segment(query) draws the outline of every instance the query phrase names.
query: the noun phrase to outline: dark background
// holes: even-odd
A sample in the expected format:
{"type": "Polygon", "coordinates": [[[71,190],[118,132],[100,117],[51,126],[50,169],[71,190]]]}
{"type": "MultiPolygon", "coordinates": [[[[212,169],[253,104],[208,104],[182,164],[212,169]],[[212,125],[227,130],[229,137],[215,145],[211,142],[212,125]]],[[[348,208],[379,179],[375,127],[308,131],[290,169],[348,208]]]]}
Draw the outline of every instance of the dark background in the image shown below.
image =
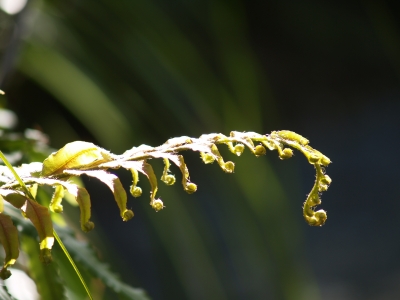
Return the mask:
{"type": "MultiPolygon", "coordinates": [[[[236,159],[224,150],[226,157],[236,162],[236,174],[226,176],[216,165],[204,166],[193,152],[186,155],[192,180],[198,184],[199,190],[195,195],[186,195],[179,186],[159,189],[167,209],[154,213],[147,203],[148,184],[142,179],[143,196],[130,202],[136,217],[128,223],[121,222],[111,194],[94,180],[85,180],[92,197],[97,227],[93,239],[99,250],[128,283],[142,287],[155,299],[396,299],[400,297],[400,220],[400,190],[398,180],[400,125],[400,22],[396,2],[380,1],[195,1],[29,1],[27,7],[17,16],[0,13],[2,67],[1,88],[7,92],[7,106],[19,116],[19,129],[39,128],[49,135],[52,147],[58,148],[73,140],[92,141],[116,153],[141,144],[159,145],[169,138],[182,135],[195,136],[210,132],[253,131],[264,133],[280,129],[292,130],[308,138],[313,146],[334,161],[326,171],[333,180],[330,190],[323,195],[321,207],[328,212],[328,222],[321,228],[309,227],[302,219],[301,205],[313,184],[313,169],[299,153],[289,161],[279,161],[275,152],[256,159],[248,154],[236,159]]],[[[129,188],[131,177],[121,171],[124,184],[129,188]]],[[[162,163],[154,162],[159,175],[162,163]]]]}

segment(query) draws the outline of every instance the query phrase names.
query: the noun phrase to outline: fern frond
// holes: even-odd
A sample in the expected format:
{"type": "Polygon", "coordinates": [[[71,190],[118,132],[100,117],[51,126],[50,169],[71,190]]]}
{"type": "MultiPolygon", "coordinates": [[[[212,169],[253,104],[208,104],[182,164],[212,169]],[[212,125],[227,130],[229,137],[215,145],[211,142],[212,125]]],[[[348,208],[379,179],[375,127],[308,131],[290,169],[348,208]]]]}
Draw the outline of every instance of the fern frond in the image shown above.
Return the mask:
{"type": "Polygon", "coordinates": [[[322,226],[328,217],[323,209],[315,211],[315,207],[321,203],[320,194],[327,190],[331,182],[330,177],[325,174],[325,168],[331,163],[330,159],[310,146],[307,139],[291,131],[283,130],[264,135],[253,132],[240,132],[232,131],[228,137],[222,134],[205,134],[197,138],[191,138],[186,136],[170,139],[160,146],[154,147],[143,145],[130,149],[119,155],[114,154],[91,143],[78,141],[70,143],[48,157],[41,163],[26,164],[14,169],[18,176],[13,175],[6,169],[0,168],[0,194],[4,200],[9,202],[16,207],[22,209],[35,225],[44,244],[42,248],[50,250],[52,243],[50,231],[51,227],[47,209],[30,200],[29,189],[38,185],[46,185],[56,188],[50,206],[51,212],[62,212],[61,202],[64,189],[74,196],[79,205],[81,212],[81,229],[86,232],[94,228],[94,224],[90,221],[91,213],[90,197],[87,190],[70,181],[71,177],[84,175],[95,177],[107,185],[113,193],[123,221],[127,221],[133,217],[133,212],[126,207],[127,195],[117,176],[107,171],[111,169],[125,168],[132,173],[133,180],[130,192],[135,197],[139,197],[143,193],[138,185],[138,173],[144,174],[151,184],[150,204],[157,212],[164,208],[163,200],[156,198],[158,183],[156,175],[150,163],[151,159],[163,159],[165,165],[161,180],[168,185],[175,184],[175,176],[169,173],[170,162],[176,165],[182,174],[182,184],[185,191],[190,194],[197,190],[197,185],[191,182],[188,169],[181,152],[186,151],[192,151],[199,152],[201,158],[205,164],[216,162],[225,173],[233,173],[236,165],[231,161],[225,161],[218,149],[218,145],[225,144],[231,152],[238,156],[242,154],[246,147],[257,157],[265,155],[267,150],[277,150],[280,159],[287,159],[293,156],[292,148],[301,152],[314,167],[316,171],[316,180],[303,206],[303,216],[308,224],[314,226],[322,226]],[[16,180],[19,177],[22,183],[16,180]]]}

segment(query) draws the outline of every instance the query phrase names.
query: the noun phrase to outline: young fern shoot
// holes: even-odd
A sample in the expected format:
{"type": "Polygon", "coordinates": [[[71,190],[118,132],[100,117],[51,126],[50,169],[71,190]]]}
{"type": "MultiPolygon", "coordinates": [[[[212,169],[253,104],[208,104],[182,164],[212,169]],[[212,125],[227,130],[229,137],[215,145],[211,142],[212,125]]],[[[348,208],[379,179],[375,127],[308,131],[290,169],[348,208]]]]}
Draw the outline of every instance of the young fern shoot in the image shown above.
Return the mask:
{"type": "MultiPolygon", "coordinates": [[[[242,154],[246,147],[257,157],[265,155],[267,150],[277,150],[280,159],[287,159],[293,156],[292,148],[301,152],[314,167],[316,171],[316,180],[303,206],[303,216],[308,224],[314,226],[322,226],[328,217],[323,209],[315,211],[315,207],[321,203],[320,194],[328,189],[332,179],[325,173],[324,168],[330,164],[330,159],[318,151],[309,146],[309,140],[293,132],[284,130],[264,135],[253,132],[240,132],[232,131],[228,137],[222,134],[205,134],[197,138],[191,138],[186,136],[170,139],[158,147],[143,145],[128,150],[121,155],[116,155],[91,143],[79,141],[70,143],[48,157],[41,163],[24,164],[20,167],[15,169],[25,186],[31,191],[35,191],[38,185],[51,185],[55,190],[48,208],[34,201],[31,196],[35,196],[33,192],[26,193],[7,167],[0,166],[0,209],[3,205],[3,201],[7,201],[22,211],[31,221],[36,228],[40,239],[40,247],[44,262],[49,262],[51,258],[51,249],[54,241],[52,224],[49,212],[58,213],[63,211],[62,200],[65,191],[69,192],[76,200],[80,208],[80,217],[81,229],[86,233],[94,228],[94,224],[91,220],[91,202],[89,194],[85,188],[78,186],[70,180],[71,177],[85,175],[97,178],[109,187],[113,194],[123,221],[127,221],[134,216],[133,210],[127,209],[127,195],[118,177],[106,170],[124,168],[130,171],[133,179],[130,191],[133,197],[140,197],[143,191],[137,185],[139,172],[148,178],[151,187],[150,198],[150,205],[156,212],[165,208],[162,199],[157,198],[158,182],[156,175],[149,161],[153,159],[163,159],[165,166],[160,180],[169,185],[174,184],[176,180],[169,170],[171,162],[177,166],[182,174],[181,184],[186,192],[190,194],[196,192],[198,186],[191,182],[188,169],[181,152],[187,150],[199,152],[201,158],[205,164],[216,162],[225,173],[233,173],[235,166],[234,162],[224,160],[218,149],[218,145],[225,144],[232,153],[238,156],[242,154]]],[[[0,241],[3,245],[6,255],[4,266],[0,273],[0,277],[4,279],[11,274],[7,269],[10,265],[14,264],[18,256],[18,233],[10,218],[0,212],[0,241]]]]}

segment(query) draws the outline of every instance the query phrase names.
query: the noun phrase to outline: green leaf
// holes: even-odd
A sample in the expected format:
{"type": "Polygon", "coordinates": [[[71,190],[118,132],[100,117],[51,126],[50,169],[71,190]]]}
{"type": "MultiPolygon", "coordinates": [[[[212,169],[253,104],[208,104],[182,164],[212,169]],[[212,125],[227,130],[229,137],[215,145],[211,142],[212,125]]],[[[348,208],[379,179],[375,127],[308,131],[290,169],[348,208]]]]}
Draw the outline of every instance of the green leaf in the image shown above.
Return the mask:
{"type": "Polygon", "coordinates": [[[27,199],[26,206],[22,208],[25,213],[26,217],[30,219],[32,223],[35,227],[38,233],[40,242],[40,254],[42,262],[49,263],[51,260],[51,249],[54,243],[53,228],[52,220],[51,219],[48,208],[45,207],[35,202],[30,199],[27,199]]]}
{"type": "Polygon", "coordinates": [[[49,207],[52,212],[54,212],[59,213],[63,211],[63,207],[61,204],[61,202],[64,196],[64,187],[61,185],[56,185],[55,188],[49,207]]]}
{"type": "Polygon", "coordinates": [[[1,214],[4,210],[4,199],[0,194],[0,212],[1,214]]]}
{"type": "Polygon", "coordinates": [[[143,167],[144,168],[137,170],[147,176],[148,179],[150,183],[152,191],[151,192],[150,199],[150,204],[153,208],[154,206],[155,198],[158,188],[158,182],[153,169],[151,165],[147,163],[143,163],[143,167]]]}
{"type": "Polygon", "coordinates": [[[182,155],[177,155],[171,159],[179,168],[182,174],[182,184],[184,188],[185,191],[190,194],[195,192],[197,190],[197,186],[194,183],[190,182],[190,178],[188,169],[184,161],[184,159],[182,155]]]}
{"type": "Polygon", "coordinates": [[[3,280],[7,278],[12,274],[7,269],[9,266],[14,264],[19,255],[19,249],[18,232],[11,219],[10,216],[0,213],[0,241],[5,251],[5,259],[4,266],[0,272],[0,276],[3,280]]]}
{"type": "MultiPolygon", "coordinates": [[[[81,214],[81,227],[84,232],[88,232],[94,228],[94,224],[90,221],[91,213],[91,204],[90,197],[86,189],[75,184],[71,182],[64,181],[56,179],[42,178],[28,177],[24,179],[28,182],[32,182],[37,183],[40,185],[62,186],[74,197],[78,204],[80,208],[81,214]]],[[[0,189],[0,193],[7,190],[0,189]]]]}
{"type": "Polygon", "coordinates": [[[86,189],[81,187],[77,187],[77,189],[76,194],[71,193],[70,189],[69,192],[75,196],[80,208],[80,216],[81,228],[84,232],[88,232],[92,230],[94,227],[94,223],[90,221],[91,215],[91,202],[90,197],[86,189]]]}
{"type": "Polygon", "coordinates": [[[86,142],[76,141],[77,142],[68,143],[62,148],[45,159],[43,163],[42,176],[46,177],[52,175],[60,174],[67,169],[76,169],[93,167],[100,164],[111,160],[111,156],[109,152],[91,143],[86,142]]]}
{"type": "Polygon", "coordinates": [[[120,214],[123,220],[127,221],[133,217],[133,212],[126,207],[127,201],[127,197],[126,192],[123,187],[118,177],[115,175],[102,170],[90,170],[86,171],[72,170],[65,170],[64,173],[72,175],[77,176],[84,174],[88,176],[97,178],[108,186],[112,192],[120,210],[120,214]]]}
{"type": "Polygon", "coordinates": [[[72,288],[74,291],[78,290],[82,291],[79,295],[79,297],[72,297],[67,299],[85,299],[86,295],[85,289],[82,286],[80,280],[71,266],[70,263],[60,248],[60,246],[56,244],[55,254],[57,259],[50,264],[43,264],[40,260],[39,248],[37,246],[37,232],[31,221],[25,218],[21,215],[20,211],[9,205],[5,205],[5,212],[11,217],[14,222],[21,230],[22,249],[27,255],[30,271],[29,275],[34,279],[38,287],[39,292],[43,297],[40,299],[62,299],[66,298],[60,292],[64,293],[64,288],[69,292],[72,288]],[[67,281],[65,274],[61,273],[62,276],[60,280],[60,275],[58,272],[58,267],[61,270],[62,259],[72,271],[67,281]],[[73,278],[73,283],[70,282],[70,278],[73,278]],[[60,255],[57,255],[57,250],[59,250],[60,255]],[[55,295],[54,296],[49,296],[46,298],[46,295],[55,295]],[[26,236],[30,240],[25,240],[26,236]],[[43,285],[40,288],[39,285],[43,285]]]}
{"type": "Polygon", "coordinates": [[[2,189],[0,189],[0,194],[4,199],[15,207],[17,208],[21,208],[25,203],[27,199],[21,192],[17,191],[2,189]]]}

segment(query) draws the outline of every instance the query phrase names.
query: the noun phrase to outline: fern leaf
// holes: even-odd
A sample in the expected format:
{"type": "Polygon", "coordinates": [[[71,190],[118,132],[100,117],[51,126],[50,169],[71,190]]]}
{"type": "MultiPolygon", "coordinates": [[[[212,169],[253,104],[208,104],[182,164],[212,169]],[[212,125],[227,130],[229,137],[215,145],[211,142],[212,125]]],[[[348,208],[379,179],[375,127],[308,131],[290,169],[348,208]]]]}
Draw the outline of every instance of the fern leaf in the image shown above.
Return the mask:
{"type": "Polygon", "coordinates": [[[9,277],[11,273],[7,268],[14,264],[19,255],[19,247],[18,232],[11,219],[8,215],[0,214],[0,241],[5,251],[5,260],[4,265],[0,272],[0,278],[5,279],[9,277]]]}
{"type": "Polygon", "coordinates": [[[48,263],[52,260],[51,257],[51,249],[54,243],[53,230],[53,224],[49,212],[48,208],[45,207],[30,199],[27,199],[26,205],[22,208],[27,218],[29,218],[36,229],[38,233],[40,241],[40,257],[43,262],[48,263]]]}
{"type": "Polygon", "coordinates": [[[88,176],[97,178],[108,186],[112,192],[119,208],[121,216],[124,221],[127,221],[133,217],[133,212],[126,207],[127,201],[127,196],[125,190],[122,185],[119,179],[116,175],[106,172],[102,170],[89,170],[85,171],[73,170],[67,170],[63,172],[70,175],[79,176],[83,174],[88,176]]]}
{"type": "Polygon", "coordinates": [[[42,176],[47,176],[59,174],[63,172],[63,170],[69,169],[73,169],[78,168],[84,166],[88,167],[91,166],[95,166],[101,163],[108,162],[111,158],[109,152],[91,143],[79,141],[68,143],[62,148],[58,151],[50,155],[43,163],[42,176]]]}

